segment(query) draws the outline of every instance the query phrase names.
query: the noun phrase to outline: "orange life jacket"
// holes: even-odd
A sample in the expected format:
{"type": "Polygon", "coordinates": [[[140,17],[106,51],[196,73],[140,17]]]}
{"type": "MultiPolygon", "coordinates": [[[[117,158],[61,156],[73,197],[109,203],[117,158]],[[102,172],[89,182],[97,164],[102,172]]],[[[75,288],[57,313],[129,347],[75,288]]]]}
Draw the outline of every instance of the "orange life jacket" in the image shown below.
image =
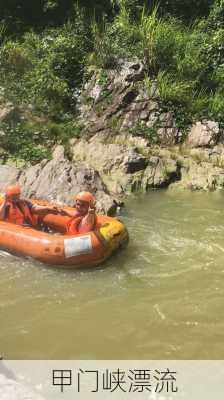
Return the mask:
{"type": "Polygon", "coordinates": [[[28,224],[34,226],[37,224],[37,216],[33,215],[25,200],[20,200],[19,205],[8,202],[7,205],[9,207],[8,211],[8,215],[7,215],[5,220],[8,222],[20,225],[28,224]]]}
{"type": "Polygon", "coordinates": [[[72,235],[80,234],[79,233],[79,225],[82,219],[82,217],[81,216],[77,214],[68,221],[66,228],[66,233],[72,235]]]}

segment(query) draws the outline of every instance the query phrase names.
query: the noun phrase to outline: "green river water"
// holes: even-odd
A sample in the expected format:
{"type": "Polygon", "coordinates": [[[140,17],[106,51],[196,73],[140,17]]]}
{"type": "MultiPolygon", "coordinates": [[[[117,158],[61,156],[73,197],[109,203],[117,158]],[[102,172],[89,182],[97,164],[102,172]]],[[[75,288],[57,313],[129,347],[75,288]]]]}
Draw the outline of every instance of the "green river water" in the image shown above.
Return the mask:
{"type": "Polygon", "coordinates": [[[103,266],[93,270],[69,271],[48,268],[33,260],[19,258],[0,251],[0,315],[1,319],[0,340],[0,352],[8,359],[224,359],[223,337],[224,333],[224,194],[220,192],[216,193],[201,193],[162,191],[155,191],[143,196],[130,197],[126,203],[126,209],[121,217],[127,226],[130,234],[129,246],[106,262],[103,266]]]}

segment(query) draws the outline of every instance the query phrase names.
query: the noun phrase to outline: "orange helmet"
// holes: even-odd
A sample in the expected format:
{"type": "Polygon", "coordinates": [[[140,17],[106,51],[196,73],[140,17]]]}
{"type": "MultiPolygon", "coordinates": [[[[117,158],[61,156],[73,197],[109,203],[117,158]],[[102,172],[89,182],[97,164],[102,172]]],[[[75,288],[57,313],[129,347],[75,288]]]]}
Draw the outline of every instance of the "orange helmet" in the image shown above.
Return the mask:
{"type": "Polygon", "coordinates": [[[5,192],[7,196],[20,195],[21,193],[21,189],[19,185],[11,185],[7,187],[5,192]]]}
{"type": "Polygon", "coordinates": [[[95,202],[96,199],[95,198],[90,192],[83,191],[79,193],[75,196],[75,200],[78,200],[89,203],[94,202],[95,202]]]}

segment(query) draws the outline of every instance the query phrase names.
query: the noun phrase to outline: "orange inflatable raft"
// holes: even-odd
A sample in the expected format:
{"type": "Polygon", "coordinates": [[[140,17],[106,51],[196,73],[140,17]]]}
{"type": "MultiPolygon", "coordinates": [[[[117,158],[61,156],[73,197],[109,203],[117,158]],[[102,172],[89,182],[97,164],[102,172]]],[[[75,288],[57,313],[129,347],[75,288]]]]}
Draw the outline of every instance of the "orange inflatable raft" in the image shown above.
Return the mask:
{"type": "MultiPolygon", "coordinates": [[[[128,242],[128,233],[123,223],[116,219],[102,215],[97,215],[96,220],[96,229],[86,234],[81,234],[73,236],[65,234],[66,224],[69,218],[61,215],[49,214],[42,219],[42,222],[57,233],[55,234],[42,232],[32,228],[17,225],[6,222],[0,221],[0,248],[15,254],[32,257],[41,261],[47,264],[66,266],[69,268],[92,267],[100,264],[119,248],[128,242]]],[[[47,205],[47,202],[37,202],[31,201],[34,203],[47,205]]],[[[65,206],[64,209],[72,209],[65,206]]]]}

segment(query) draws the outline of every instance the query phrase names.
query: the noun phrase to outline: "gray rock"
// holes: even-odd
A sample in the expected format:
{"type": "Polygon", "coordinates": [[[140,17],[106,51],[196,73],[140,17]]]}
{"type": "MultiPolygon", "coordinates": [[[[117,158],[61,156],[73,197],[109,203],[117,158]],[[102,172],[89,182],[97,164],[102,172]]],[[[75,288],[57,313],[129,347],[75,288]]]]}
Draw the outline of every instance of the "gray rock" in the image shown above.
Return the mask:
{"type": "Polygon", "coordinates": [[[134,149],[130,149],[130,151],[129,149],[126,155],[125,153],[124,159],[122,165],[123,168],[126,173],[134,173],[138,171],[143,170],[145,169],[147,165],[147,158],[137,153],[134,149]]]}
{"type": "Polygon", "coordinates": [[[34,393],[31,389],[27,388],[15,380],[7,379],[4,375],[0,374],[0,399],[3,400],[44,400],[44,399],[40,394],[34,393]]]}
{"type": "Polygon", "coordinates": [[[170,183],[176,181],[180,179],[179,167],[177,162],[169,158],[161,158],[157,156],[153,156],[149,159],[149,163],[144,173],[142,181],[142,190],[146,191],[151,188],[159,188],[168,187],[170,183]]]}
{"type": "Polygon", "coordinates": [[[97,136],[94,141],[94,137],[89,141],[81,139],[80,141],[76,142],[74,146],[71,148],[71,152],[73,155],[73,161],[76,162],[78,161],[90,166],[101,173],[106,173],[110,172],[112,168],[116,168],[121,164],[125,154],[127,147],[123,145],[110,143],[106,144],[101,142],[97,136]]]}
{"type": "MultiPolygon", "coordinates": [[[[157,125],[158,121],[158,114],[156,112],[152,112],[149,117],[147,122],[146,123],[146,127],[150,128],[154,128],[157,125]]],[[[162,135],[161,136],[162,138],[162,135]]]]}
{"type": "Polygon", "coordinates": [[[174,139],[177,137],[178,131],[176,128],[172,128],[162,127],[164,128],[160,128],[157,130],[157,134],[160,143],[168,145],[175,144],[176,140],[174,139]]]}
{"type": "Polygon", "coordinates": [[[174,115],[172,112],[165,113],[160,110],[158,92],[158,86],[156,81],[151,82],[150,88],[144,79],[145,75],[145,65],[136,59],[132,61],[122,60],[118,62],[117,68],[105,71],[99,71],[94,74],[86,86],[83,95],[83,99],[93,99],[89,103],[81,99],[80,106],[80,122],[84,127],[84,133],[88,134],[88,137],[100,133],[102,137],[109,136],[114,136],[130,132],[134,135],[144,136],[148,138],[148,142],[152,144],[156,141],[151,133],[150,129],[158,130],[156,140],[165,145],[172,145],[177,143],[182,138],[177,127],[176,127],[174,115]]]}
{"type": "MultiPolygon", "coordinates": [[[[98,171],[102,179],[105,183],[109,191],[118,195],[119,195],[128,191],[132,184],[132,180],[136,178],[132,175],[139,171],[144,170],[147,165],[147,158],[138,152],[135,145],[139,145],[139,148],[144,147],[147,142],[142,138],[138,141],[133,139],[133,142],[131,139],[131,135],[129,135],[129,141],[127,141],[128,145],[113,143],[103,143],[99,136],[95,135],[90,141],[84,140],[76,141],[72,148],[73,160],[78,160],[93,168],[98,171]]],[[[121,142],[126,141],[126,136],[117,137],[121,142]]]]}
{"type": "Polygon", "coordinates": [[[182,189],[199,190],[212,191],[224,188],[224,169],[217,166],[209,162],[195,160],[189,157],[183,158],[180,174],[181,172],[181,180],[170,185],[169,189],[182,189]]]}
{"type": "Polygon", "coordinates": [[[92,168],[80,163],[73,164],[64,157],[64,150],[62,146],[58,146],[55,150],[51,161],[45,160],[38,164],[22,170],[4,165],[0,165],[0,189],[3,193],[7,185],[18,182],[23,189],[23,195],[27,198],[32,198],[41,199],[61,204],[74,205],[74,196],[79,192],[83,190],[89,191],[96,195],[97,203],[97,211],[111,214],[115,207],[114,202],[115,198],[111,196],[105,184],[102,180],[98,172],[92,168]]]}
{"type": "Polygon", "coordinates": [[[6,165],[0,165],[0,191],[4,192],[5,189],[7,185],[15,184],[19,177],[20,173],[20,172],[17,168],[6,165]]]}
{"type": "Polygon", "coordinates": [[[216,145],[218,142],[222,133],[217,122],[213,121],[208,121],[204,120],[203,122],[198,121],[193,125],[189,134],[186,142],[189,146],[194,147],[210,147],[216,145]]]}
{"type": "Polygon", "coordinates": [[[144,78],[145,68],[144,64],[139,60],[137,59],[132,60],[134,61],[120,60],[119,60],[117,68],[114,75],[115,76],[114,81],[115,85],[119,85],[123,82],[135,82],[140,80],[144,78]],[[119,71],[119,74],[116,72],[119,71]]]}
{"type": "Polygon", "coordinates": [[[142,112],[141,110],[140,116],[139,116],[141,120],[147,120],[149,115],[149,111],[147,110],[143,110],[142,112]]]}
{"type": "Polygon", "coordinates": [[[159,139],[159,142],[164,145],[173,145],[177,143],[178,141],[179,134],[179,130],[176,126],[175,120],[173,112],[166,112],[168,113],[164,113],[160,114],[157,124],[159,127],[157,130],[157,135],[159,139]]]}
{"type": "Polygon", "coordinates": [[[31,167],[22,172],[19,179],[19,182],[24,189],[24,195],[29,198],[46,199],[44,200],[53,201],[62,204],[74,205],[74,196],[79,192],[83,190],[89,191],[96,195],[97,200],[100,200],[98,211],[110,212],[110,208],[113,207],[113,200],[110,196],[108,190],[100,177],[98,172],[93,169],[82,164],[73,164],[64,158],[64,152],[61,146],[55,149],[53,160],[49,161],[44,160],[39,164],[31,167]]]}
{"type": "Polygon", "coordinates": [[[145,138],[138,136],[134,136],[130,134],[130,132],[126,133],[122,133],[118,136],[113,138],[113,143],[116,144],[122,144],[128,147],[134,147],[146,153],[149,148],[149,142],[147,138],[145,138]]]}

